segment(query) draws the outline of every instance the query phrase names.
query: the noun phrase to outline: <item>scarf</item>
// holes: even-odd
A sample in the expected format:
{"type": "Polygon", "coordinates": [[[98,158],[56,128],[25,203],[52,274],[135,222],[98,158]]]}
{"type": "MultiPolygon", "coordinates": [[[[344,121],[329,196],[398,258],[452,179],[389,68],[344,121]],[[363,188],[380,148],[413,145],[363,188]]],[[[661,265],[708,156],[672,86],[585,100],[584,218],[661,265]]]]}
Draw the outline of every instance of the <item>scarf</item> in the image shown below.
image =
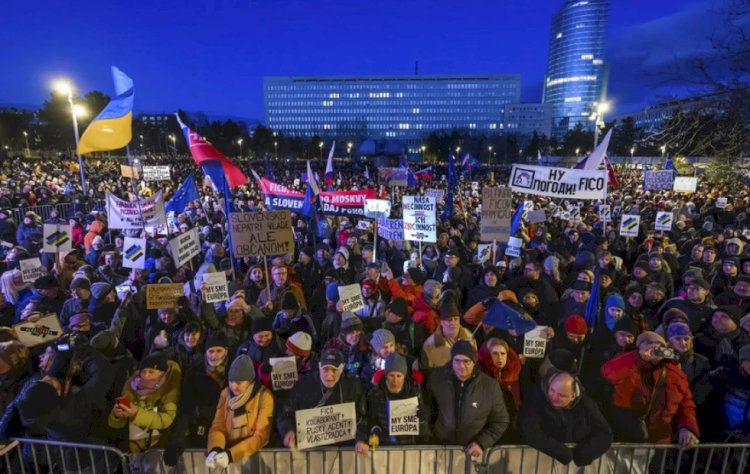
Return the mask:
{"type": "Polygon", "coordinates": [[[231,391],[227,389],[227,405],[232,412],[231,417],[231,432],[229,438],[232,441],[239,439],[246,438],[248,435],[248,418],[244,409],[244,407],[250,398],[253,386],[251,385],[249,389],[243,393],[233,396],[231,391]]]}
{"type": "Polygon", "coordinates": [[[218,387],[224,387],[226,380],[226,365],[228,357],[226,353],[224,357],[217,365],[212,365],[208,358],[204,356],[206,367],[206,374],[220,386],[218,387]]]}
{"type": "Polygon", "coordinates": [[[164,372],[162,376],[154,380],[145,380],[140,377],[140,375],[136,375],[131,381],[130,385],[131,389],[135,392],[138,397],[144,397],[153,393],[162,387],[167,377],[167,372],[164,372]]]}

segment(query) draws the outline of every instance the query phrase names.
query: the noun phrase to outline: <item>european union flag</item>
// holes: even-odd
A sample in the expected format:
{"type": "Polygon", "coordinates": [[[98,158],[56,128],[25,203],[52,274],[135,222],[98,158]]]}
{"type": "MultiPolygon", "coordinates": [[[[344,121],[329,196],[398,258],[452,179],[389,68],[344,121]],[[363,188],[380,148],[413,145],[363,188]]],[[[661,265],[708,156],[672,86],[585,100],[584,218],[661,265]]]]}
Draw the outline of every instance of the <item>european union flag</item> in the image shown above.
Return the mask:
{"type": "Polygon", "coordinates": [[[520,202],[512,217],[511,221],[510,232],[510,236],[514,236],[520,228],[523,214],[524,206],[524,202],[520,202]]]}
{"type": "Polygon", "coordinates": [[[445,203],[443,212],[441,215],[441,220],[447,220],[452,218],[454,214],[454,208],[453,189],[449,187],[445,199],[445,203]]]}
{"type": "Polygon", "coordinates": [[[499,301],[495,301],[488,310],[481,323],[503,330],[513,330],[518,334],[524,334],[537,326],[535,322],[523,316],[523,314],[504,303],[499,301]]]}
{"type": "Polygon", "coordinates": [[[597,267],[594,277],[594,281],[592,287],[589,298],[587,302],[585,313],[585,319],[588,326],[593,329],[596,325],[600,309],[601,291],[599,279],[599,268],[597,267]]]}
{"type": "Polygon", "coordinates": [[[182,185],[166,204],[164,209],[168,212],[174,211],[176,213],[183,212],[188,202],[199,199],[199,195],[198,190],[195,184],[194,178],[192,173],[190,173],[182,185]]]}

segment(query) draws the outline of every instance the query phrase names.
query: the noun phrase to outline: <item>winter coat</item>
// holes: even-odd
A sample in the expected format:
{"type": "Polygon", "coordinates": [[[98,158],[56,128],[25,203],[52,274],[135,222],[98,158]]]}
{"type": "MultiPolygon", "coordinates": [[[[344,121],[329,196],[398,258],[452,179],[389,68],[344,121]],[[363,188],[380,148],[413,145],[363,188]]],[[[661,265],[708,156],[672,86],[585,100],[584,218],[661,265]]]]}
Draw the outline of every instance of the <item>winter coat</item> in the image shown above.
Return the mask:
{"type": "Polygon", "coordinates": [[[393,299],[400,297],[405,299],[409,306],[410,311],[413,311],[413,302],[422,295],[423,291],[422,285],[404,285],[394,278],[387,281],[388,288],[393,299]]]}
{"type": "Polygon", "coordinates": [[[90,303],[90,299],[83,300],[73,297],[66,300],[63,304],[59,317],[60,322],[63,327],[67,327],[69,323],[70,317],[80,311],[87,311],[90,303]]]}
{"type": "Polygon", "coordinates": [[[345,373],[353,377],[360,377],[363,369],[368,364],[368,347],[366,343],[360,339],[359,345],[351,346],[345,341],[343,334],[338,337],[333,338],[326,342],[324,349],[336,349],[344,356],[345,364],[345,373]]]}
{"type": "Polygon", "coordinates": [[[700,407],[713,389],[708,379],[711,365],[708,359],[702,355],[692,351],[685,354],[681,354],[680,361],[680,367],[686,375],[696,405],[700,407]]]}
{"type": "Polygon", "coordinates": [[[423,294],[414,300],[414,310],[412,316],[412,320],[416,323],[422,325],[426,330],[428,334],[433,334],[439,325],[439,316],[438,311],[427,303],[424,298],[424,294],[423,294]]]}
{"type": "Polygon", "coordinates": [[[521,389],[519,378],[521,372],[522,366],[520,359],[517,354],[513,349],[508,349],[506,364],[502,369],[498,369],[494,363],[489,349],[485,342],[479,350],[479,358],[478,363],[481,370],[499,383],[510,419],[511,425],[515,422],[517,411],[521,403],[521,389]]]}
{"type": "Polygon", "coordinates": [[[453,341],[447,339],[443,334],[442,326],[438,328],[424,343],[420,360],[420,366],[425,370],[443,366],[451,360],[451,349],[454,343],[459,340],[466,340],[471,342],[476,350],[476,343],[473,338],[471,332],[464,327],[460,327],[457,335],[453,341]]]}
{"type": "Polygon", "coordinates": [[[238,346],[236,353],[237,356],[244,354],[250,357],[252,360],[256,369],[264,362],[266,362],[273,357],[284,357],[286,354],[284,343],[275,332],[268,346],[262,347],[257,345],[252,337],[249,338],[238,346]]]}
{"type": "MultiPolygon", "coordinates": [[[[389,391],[386,384],[386,379],[383,375],[374,387],[367,392],[367,410],[369,433],[379,435],[380,445],[407,445],[420,444],[420,441],[428,439],[429,433],[429,414],[423,398],[420,384],[409,378],[405,378],[403,387],[400,393],[394,394],[389,391]],[[407,399],[417,397],[417,416],[419,420],[419,436],[405,435],[389,436],[389,401],[407,399]]],[[[367,436],[360,441],[367,442],[367,436]]]]}
{"type": "Polygon", "coordinates": [[[85,253],[88,254],[90,250],[93,241],[96,236],[103,234],[105,228],[105,224],[98,220],[94,220],[90,225],[89,231],[86,234],[83,240],[85,253]]]}
{"type": "Polygon", "coordinates": [[[318,336],[315,327],[309,314],[301,312],[303,310],[298,310],[297,314],[292,317],[288,317],[284,311],[279,312],[274,319],[272,326],[275,333],[279,335],[282,339],[287,339],[295,333],[300,331],[304,331],[311,336],[313,341],[318,341],[318,336]]]}
{"type": "Polygon", "coordinates": [[[673,298],[666,301],[659,310],[656,318],[661,321],[665,312],[669,309],[674,308],[680,309],[688,315],[688,324],[693,334],[697,334],[702,328],[705,322],[711,318],[711,315],[717,306],[708,298],[701,304],[692,303],[686,299],[680,298],[673,298]]]}
{"type": "Polygon", "coordinates": [[[739,327],[734,331],[724,334],[717,332],[710,323],[702,332],[697,334],[695,338],[695,351],[707,358],[711,364],[713,368],[723,365],[736,364],[739,358],[739,349],[744,345],[750,341],[750,337],[739,327]]]}
{"type": "Polygon", "coordinates": [[[397,346],[401,348],[402,353],[416,358],[420,355],[427,336],[425,329],[422,325],[418,325],[409,319],[396,324],[390,323],[386,321],[382,323],[382,328],[390,331],[393,333],[397,346]]]}
{"type": "Polygon", "coordinates": [[[651,443],[667,444],[671,441],[673,433],[685,428],[699,437],[699,431],[696,416],[696,408],[686,375],[676,362],[664,362],[655,367],[641,360],[637,351],[630,351],[616,357],[602,365],[601,372],[605,380],[614,386],[614,393],[612,401],[612,421],[611,426],[615,427],[616,440],[628,442],[643,442],[643,435],[640,429],[640,421],[644,416],[648,434],[647,441],[651,443]],[[654,393],[657,382],[662,376],[662,372],[666,378],[659,389],[654,393]],[[649,414],[648,409],[652,397],[656,397],[649,414]]]}
{"type": "Polygon", "coordinates": [[[267,287],[261,291],[256,303],[257,307],[261,309],[268,316],[276,315],[281,309],[281,302],[284,295],[288,292],[292,292],[296,298],[297,302],[302,310],[307,310],[307,303],[301,287],[297,285],[287,282],[283,287],[279,287],[272,283],[270,286],[270,295],[267,287]],[[273,305],[272,309],[268,310],[267,306],[270,301],[273,305]]]}
{"type": "Polygon", "coordinates": [[[547,396],[549,376],[530,391],[521,406],[518,418],[518,428],[525,443],[566,465],[572,460],[578,466],[587,466],[608,451],[613,439],[611,428],[594,400],[584,393],[580,394],[568,408],[557,408],[551,405],[547,396]],[[565,444],[576,444],[571,449],[565,444]]]}
{"type": "Polygon", "coordinates": [[[435,370],[428,380],[427,389],[433,400],[433,409],[438,415],[432,430],[434,439],[440,444],[465,446],[474,441],[483,449],[487,449],[495,444],[501,437],[509,425],[509,418],[499,384],[483,372],[475,369],[474,374],[466,382],[461,382],[454,376],[452,365],[448,364],[435,370]]]}
{"type": "Polygon", "coordinates": [[[231,461],[239,463],[258,452],[267,445],[270,439],[272,428],[272,421],[274,409],[274,399],[270,392],[257,381],[251,386],[252,393],[244,408],[233,410],[229,407],[228,401],[231,395],[227,387],[221,393],[215,416],[208,435],[208,450],[220,449],[230,451],[231,461]],[[248,438],[231,439],[232,425],[232,418],[239,415],[238,410],[243,410],[247,420],[248,438]]]}

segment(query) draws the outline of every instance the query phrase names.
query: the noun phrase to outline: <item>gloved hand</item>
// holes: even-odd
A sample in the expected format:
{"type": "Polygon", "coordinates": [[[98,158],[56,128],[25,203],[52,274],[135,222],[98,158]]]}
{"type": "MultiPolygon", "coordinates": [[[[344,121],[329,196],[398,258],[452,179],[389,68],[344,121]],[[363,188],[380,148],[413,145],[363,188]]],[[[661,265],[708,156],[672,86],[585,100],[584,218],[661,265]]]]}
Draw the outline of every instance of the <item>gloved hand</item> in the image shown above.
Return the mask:
{"type": "Polygon", "coordinates": [[[217,451],[211,451],[208,455],[205,462],[205,465],[207,469],[213,469],[217,467],[216,464],[215,460],[216,456],[218,453],[217,451]]]}
{"type": "Polygon", "coordinates": [[[377,448],[379,445],[379,436],[376,434],[370,434],[368,442],[369,446],[373,448],[377,448]]]}
{"type": "Polygon", "coordinates": [[[227,468],[230,463],[230,457],[229,453],[225,451],[220,451],[222,452],[217,453],[214,459],[215,465],[218,468],[223,468],[221,469],[227,468]]]}
{"type": "Polygon", "coordinates": [[[163,457],[164,463],[168,466],[172,467],[176,466],[180,457],[180,451],[177,446],[173,445],[168,445],[164,451],[163,457]]]}

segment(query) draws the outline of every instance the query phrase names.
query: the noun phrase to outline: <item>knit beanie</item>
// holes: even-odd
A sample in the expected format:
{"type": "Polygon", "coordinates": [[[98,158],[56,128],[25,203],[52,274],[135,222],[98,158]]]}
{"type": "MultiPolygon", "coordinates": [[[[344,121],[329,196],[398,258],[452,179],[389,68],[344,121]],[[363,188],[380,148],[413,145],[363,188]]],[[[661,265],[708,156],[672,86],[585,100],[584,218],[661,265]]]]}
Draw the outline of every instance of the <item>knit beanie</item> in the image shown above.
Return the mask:
{"type": "Polygon", "coordinates": [[[408,305],[405,299],[400,297],[392,299],[386,310],[391,312],[397,315],[403,320],[409,319],[408,305]]]}
{"type": "Polygon", "coordinates": [[[442,284],[435,280],[426,280],[423,285],[423,293],[431,297],[438,294],[442,288],[442,284]]]}
{"type": "Polygon", "coordinates": [[[606,302],[606,308],[607,310],[612,307],[618,308],[622,310],[626,309],[623,297],[617,293],[613,293],[608,296],[606,302]]]}
{"type": "Polygon", "coordinates": [[[423,285],[425,281],[425,277],[421,270],[415,267],[410,267],[407,271],[412,281],[417,285],[423,285]]]}
{"type": "Polygon", "coordinates": [[[273,331],[273,322],[270,318],[266,317],[263,317],[253,320],[251,331],[253,336],[254,335],[260,332],[273,331]]]}
{"type": "Polygon", "coordinates": [[[32,421],[37,418],[50,413],[56,410],[60,404],[61,399],[54,387],[49,383],[41,381],[36,381],[31,384],[28,389],[24,392],[22,397],[18,402],[17,407],[22,420],[32,421]]]}
{"type": "Polygon", "coordinates": [[[661,345],[666,346],[667,344],[664,338],[659,334],[655,332],[651,331],[646,331],[639,335],[636,340],[636,346],[640,348],[641,344],[652,343],[657,343],[661,345]]]}
{"type": "Polygon", "coordinates": [[[345,247],[342,246],[337,249],[336,253],[342,255],[342,256],[348,263],[349,257],[349,250],[345,247]]]}
{"type": "Polygon", "coordinates": [[[457,355],[464,355],[476,363],[477,357],[476,351],[469,341],[465,340],[459,340],[451,347],[451,358],[453,358],[457,355]]]}
{"type": "Polygon", "coordinates": [[[331,301],[335,302],[339,302],[339,295],[338,291],[339,285],[335,282],[331,282],[326,287],[326,298],[331,301]]]}
{"type": "Polygon", "coordinates": [[[207,349],[214,347],[218,347],[229,348],[229,341],[227,335],[222,331],[213,331],[207,336],[204,346],[207,349]]]}
{"type": "Polygon", "coordinates": [[[255,372],[252,359],[246,355],[242,354],[234,359],[229,369],[228,376],[228,381],[255,381],[255,372]]]}
{"type": "Polygon", "coordinates": [[[345,335],[350,332],[357,330],[363,330],[363,324],[360,318],[356,316],[356,315],[349,311],[345,311],[342,315],[342,319],[340,331],[340,335],[345,335]]]}
{"type": "Polygon", "coordinates": [[[290,336],[286,343],[286,347],[293,353],[298,356],[305,358],[309,355],[312,349],[312,339],[310,335],[305,332],[299,331],[290,336]]]}
{"type": "Polygon", "coordinates": [[[688,325],[680,322],[676,322],[669,325],[667,329],[667,338],[670,339],[673,337],[692,337],[692,333],[688,325]]]}
{"type": "Polygon", "coordinates": [[[290,290],[283,295],[281,303],[281,310],[288,310],[297,311],[300,307],[296,297],[290,290]]]}
{"type": "Polygon", "coordinates": [[[404,375],[408,374],[407,373],[407,366],[406,359],[400,353],[394,352],[386,357],[385,362],[384,371],[386,375],[393,371],[398,372],[404,375]]]}
{"type": "Polygon", "coordinates": [[[143,358],[139,366],[139,370],[148,369],[153,369],[165,372],[168,370],[168,364],[167,359],[158,353],[152,353],[143,358]]]}
{"type": "Polygon", "coordinates": [[[725,305],[717,308],[713,311],[712,316],[718,312],[724,313],[731,319],[739,326],[742,315],[741,308],[736,305],[725,305]]]}
{"type": "Polygon", "coordinates": [[[104,282],[98,282],[91,285],[91,292],[94,298],[98,301],[102,300],[106,296],[110,293],[112,289],[112,285],[108,283],[104,282]]]}
{"type": "Polygon", "coordinates": [[[588,329],[585,319],[579,315],[571,315],[566,319],[565,326],[565,331],[570,334],[579,335],[587,335],[588,329]]]}
{"type": "Polygon", "coordinates": [[[88,279],[80,277],[73,279],[70,285],[70,290],[81,289],[90,290],[91,288],[91,283],[88,279]]]}
{"type": "Polygon", "coordinates": [[[106,329],[101,331],[92,337],[90,341],[90,345],[97,350],[101,352],[106,351],[115,347],[115,335],[110,329],[106,329]]]}
{"type": "Polygon", "coordinates": [[[624,316],[618,320],[615,324],[613,328],[613,333],[620,331],[626,332],[632,334],[633,336],[637,336],[639,332],[636,326],[632,320],[628,316],[624,316]]]}
{"type": "Polygon", "coordinates": [[[663,325],[668,325],[675,321],[685,322],[685,323],[689,322],[689,318],[685,312],[677,308],[670,308],[664,313],[663,320],[663,325]]]}
{"type": "Polygon", "coordinates": [[[383,347],[385,345],[389,343],[395,343],[395,338],[392,332],[386,329],[378,329],[373,332],[370,343],[376,351],[380,351],[383,347]]]}

